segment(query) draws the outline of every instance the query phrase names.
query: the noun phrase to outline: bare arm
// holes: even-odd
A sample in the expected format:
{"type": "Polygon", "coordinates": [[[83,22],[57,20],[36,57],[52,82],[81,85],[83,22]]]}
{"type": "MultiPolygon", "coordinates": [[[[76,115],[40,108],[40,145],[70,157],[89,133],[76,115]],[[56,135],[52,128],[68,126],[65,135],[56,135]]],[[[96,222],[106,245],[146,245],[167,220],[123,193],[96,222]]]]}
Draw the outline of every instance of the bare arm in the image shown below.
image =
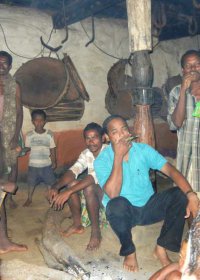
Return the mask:
{"type": "Polygon", "coordinates": [[[172,115],[172,120],[175,125],[179,128],[182,126],[185,119],[186,107],[186,91],[190,86],[193,80],[195,75],[191,74],[192,73],[188,73],[183,76],[183,80],[181,85],[179,99],[175,109],[172,115]]]}
{"type": "Polygon", "coordinates": [[[67,185],[72,182],[75,178],[75,177],[74,173],[70,170],[69,170],[52,186],[51,187],[51,188],[48,193],[48,199],[50,203],[52,203],[53,198],[57,195],[59,190],[63,187],[67,185]]]}
{"type": "Polygon", "coordinates": [[[173,166],[169,163],[166,163],[161,170],[161,171],[169,177],[175,182],[177,186],[179,186],[181,190],[185,193],[188,191],[192,190],[192,189],[189,183],[183,175],[173,166]]]}
{"type": "Polygon", "coordinates": [[[11,144],[11,149],[15,149],[18,145],[20,131],[22,127],[23,117],[23,109],[21,101],[21,94],[19,85],[17,83],[16,90],[16,124],[15,133],[11,141],[10,146],[11,144]]]}
{"type": "Polygon", "coordinates": [[[111,199],[115,197],[119,196],[119,195],[121,191],[123,176],[123,170],[122,166],[124,157],[128,155],[128,152],[131,146],[130,147],[130,142],[127,142],[126,139],[122,139],[115,143],[113,144],[114,156],[114,161],[112,170],[110,175],[107,181],[104,186],[104,190],[106,193],[111,199]]]}
{"type": "Polygon", "coordinates": [[[187,213],[187,217],[189,214],[190,211],[192,213],[193,217],[195,217],[197,213],[198,210],[199,200],[197,196],[193,191],[190,185],[184,176],[174,167],[171,164],[167,163],[166,163],[161,170],[161,171],[173,180],[176,184],[185,194],[189,191],[192,191],[187,194],[188,202],[188,207],[189,213],[188,211],[187,213]]]}
{"type": "Polygon", "coordinates": [[[52,187],[52,189],[60,190],[60,189],[66,185],[67,185],[72,182],[75,178],[75,177],[74,173],[70,170],[68,170],[52,187]]]}
{"type": "Polygon", "coordinates": [[[95,184],[95,182],[93,176],[89,175],[88,174],[85,178],[79,181],[77,181],[77,184],[70,186],[69,186],[67,190],[70,192],[70,195],[77,192],[82,190],[86,188],[90,185],[95,184]]]}
{"type": "Polygon", "coordinates": [[[54,197],[51,202],[51,207],[52,207],[56,210],[61,210],[63,207],[65,202],[69,199],[72,194],[82,190],[86,188],[90,185],[95,184],[94,178],[90,175],[88,175],[83,179],[79,181],[77,181],[77,183],[72,185],[67,188],[67,190],[56,195],[54,197]]]}
{"type": "Polygon", "coordinates": [[[50,151],[50,156],[52,164],[52,168],[55,169],[57,165],[56,158],[56,148],[51,148],[50,151]]]}

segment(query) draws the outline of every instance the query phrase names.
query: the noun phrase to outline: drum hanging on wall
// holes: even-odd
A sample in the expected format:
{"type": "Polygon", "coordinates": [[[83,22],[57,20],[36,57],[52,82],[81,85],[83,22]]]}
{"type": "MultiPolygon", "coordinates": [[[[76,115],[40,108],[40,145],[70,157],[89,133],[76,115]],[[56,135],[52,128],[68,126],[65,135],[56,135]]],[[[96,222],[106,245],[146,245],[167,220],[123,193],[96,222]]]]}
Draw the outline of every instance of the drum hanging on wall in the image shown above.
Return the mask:
{"type": "Polygon", "coordinates": [[[84,112],[84,100],[89,100],[89,96],[70,58],[66,55],[62,61],[54,58],[44,57],[36,58],[25,63],[16,71],[15,76],[16,81],[20,84],[22,99],[22,104],[26,107],[32,110],[35,109],[43,109],[47,114],[47,121],[79,120],[82,116],[84,112]]]}
{"type": "MultiPolygon", "coordinates": [[[[128,63],[128,59],[123,59],[115,63],[108,72],[107,78],[108,84],[108,89],[105,98],[105,106],[107,110],[110,114],[116,114],[120,115],[126,119],[129,119],[135,116],[136,111],[135,102],[134,103],[135,98],[135,94],[134,90],[135,84],[134,80],[132,77],[132,71],[127,71],[127,69],[131,67],[128,63]]],[[[153,117],[157,117],[162,116],[163,107],[162,107],[165,100],[163,98],[162,89],[158,88],[153,88],[154,102],[155,103],[151,106],[151,110],[153,117]]]]}

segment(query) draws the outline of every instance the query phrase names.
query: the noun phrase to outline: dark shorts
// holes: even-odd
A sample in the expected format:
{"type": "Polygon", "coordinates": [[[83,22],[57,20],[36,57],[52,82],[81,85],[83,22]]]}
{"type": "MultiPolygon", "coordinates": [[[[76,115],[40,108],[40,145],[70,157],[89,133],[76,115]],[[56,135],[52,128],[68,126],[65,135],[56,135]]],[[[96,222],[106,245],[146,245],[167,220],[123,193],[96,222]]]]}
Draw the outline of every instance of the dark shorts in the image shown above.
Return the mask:
{"type": "Polygon", "coordinates": [[[56,182],[56,178],[53,171],[52,167],[50,166],[39,168],[29,166],[28,171],[28,176],[27,181],[29,186],[35,186],[41,183],[45,183],[46,185],[51,186],[56,182]]]}

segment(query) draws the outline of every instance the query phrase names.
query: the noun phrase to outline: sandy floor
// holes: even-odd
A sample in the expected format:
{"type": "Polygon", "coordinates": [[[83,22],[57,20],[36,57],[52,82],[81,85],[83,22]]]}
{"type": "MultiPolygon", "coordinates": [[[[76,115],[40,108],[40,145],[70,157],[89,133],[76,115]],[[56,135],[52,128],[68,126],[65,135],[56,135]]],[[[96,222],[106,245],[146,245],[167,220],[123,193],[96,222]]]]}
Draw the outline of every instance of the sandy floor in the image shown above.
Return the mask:
{"type": "MultiPolygon", "coordinates": [[[[86,228],[85,232],[81,235],[75,235],[64,239],[67,243],[74,251],[81,261],[86,265],[90,262],[89,270],[93,270],[93,276],[100,262],[105,275],[109,276],[109,279],[130,279],[147,280],[151,274],[160,268],[160,264],[158,260],[154,259],[152,254],[158,234],[160,229],[161,223],[152,226],[144,227],[137,227],[133,233],[133,238],[137,247],[137,253],[140,269],[139,273],[130,273],[123,271],[122,266],[123,258],[118,256],[119,246],[118,240],[109,227],[102,229],[102,234],[103,238],[101,248],[96,252],[90,253],[86,253],[85,249],[89,239],[90,233],[90,227],[86,228]],[[118,277],[112,277],[112,271],[117,271],[118,277]]],[[[35,242],[35,240],[41,237],[41,232],[45,215],[49,205],[45,197],[45,186],[39,186],[34,193],[33,202],[31,206],[27,208],[21,207],[26,199],[26,184],[22,183],[19,183],[19,189],[17,194],[14,198],[18,205],[16,209],[7,209],[9,235],[14,242],[21,243],[28,245],[29,250],[27,252],[17,253],[9,253],[1,256],[2,263],[6,263],[13,260],[22,261],[29,264],[36,265],[45,266],[44,260],[35,242]]],[[[65,219],[62,225],[63,229],[67,227],[71,223],[71,219],[65,219]]],[[[173,260],[177,260],[178,256],[177,254],[169,254],[173,260]]],[[[18,278],[21,280],[34,279],[44,279],[41,277],[35,278],[18,278]]],[[[45,278],[49,280],[54,278],[45,278]]]]}

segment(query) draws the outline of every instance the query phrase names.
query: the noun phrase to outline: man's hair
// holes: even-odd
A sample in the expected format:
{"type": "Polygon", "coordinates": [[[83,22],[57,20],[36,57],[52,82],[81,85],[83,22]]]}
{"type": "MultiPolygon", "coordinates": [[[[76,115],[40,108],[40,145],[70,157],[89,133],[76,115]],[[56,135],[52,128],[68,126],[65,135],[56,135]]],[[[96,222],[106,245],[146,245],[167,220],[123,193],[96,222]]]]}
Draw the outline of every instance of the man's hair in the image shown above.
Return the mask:
{"type": "Polygon", "coordinates": [[[200,60],[200,51],[198,50],[189,50],[187,51],[182,55],[181,60],[181,67],[184,68],[185,61],[187,57],[191,55],[195,55],[195,56],[199,57],[200,60]]]}
{"type": "Polygon", "coordinates": [[[31,117],[33,121],[34,120],[36,115],[42,116],[44,120],[46,120],[46,116],[47,117],[45,112],[44,111],[40,109],[35,109],[37,110],[33,110],[31,113],[31,117]]]}
{"type": "Polygon", "coordinates": [[[125,117],[124,119],[122,116],[118,115],[112,115],[108,117],[104,120],[104,121],[102,125],[104,133],[108,134],[108,124],[114,119],[120,119],[126,123],[125,117]]]}
{"type": "Polygon", "coordinates": [[[90,130],[96,130],[100,137],[102,137],[104,133],[103,130],[103,129],[99,124],[92,122],[88,124],[87,125],[84,129],[83,132],[84,139],[86,136],[86,132],[90,130]]]}
{"type": "Polygon", "coordinates": [[[13,65],[12,64],[12,59],[13,61],[12,57],[8,52],[4,51],[0,51],[0,57],[6,57],[8,61],[9,66],[13,65]]]}

